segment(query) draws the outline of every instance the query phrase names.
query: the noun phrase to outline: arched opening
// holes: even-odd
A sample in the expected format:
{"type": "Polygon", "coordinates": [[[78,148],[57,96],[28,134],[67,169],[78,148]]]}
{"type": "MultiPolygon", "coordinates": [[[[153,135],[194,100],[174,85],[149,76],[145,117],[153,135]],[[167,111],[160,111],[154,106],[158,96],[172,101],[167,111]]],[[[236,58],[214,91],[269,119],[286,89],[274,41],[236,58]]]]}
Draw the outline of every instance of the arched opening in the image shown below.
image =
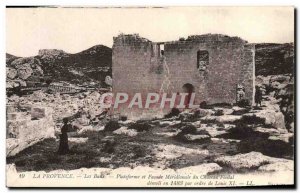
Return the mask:
{"type": "Polygon", "coordinates": [[[188,108],[191,98],[191,96],[194,91],[194,86],[192,84],[188,83],[187,83],[183,85],[182,88],[184,93],[188,93],[189,94],[185,97],[185,101],[184,104],[186,108],[188,108]]]}

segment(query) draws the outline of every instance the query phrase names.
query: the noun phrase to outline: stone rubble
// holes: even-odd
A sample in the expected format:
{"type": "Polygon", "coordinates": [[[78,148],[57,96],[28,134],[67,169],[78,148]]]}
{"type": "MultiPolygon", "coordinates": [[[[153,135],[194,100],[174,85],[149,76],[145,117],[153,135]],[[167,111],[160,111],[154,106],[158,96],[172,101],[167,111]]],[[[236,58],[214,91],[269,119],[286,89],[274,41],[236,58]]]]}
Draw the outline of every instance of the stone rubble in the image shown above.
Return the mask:
{"type": "Polygon", "coordinates": [[[275,158],[263,155],[262,153],[258,152],[251,152],[249,153],[243,154],[239,154],[232,156],[223,156],[216,159],[215,158],[215,162],[221,164],[221,165],[225,165],[235,169],[248,169],[257,168],[264,165],[268,164],[272,164],[280,162],[289,162],[290,160],[279,158],[275,158]]]}
{"type": "Polygon", "coordinates": [[[259,171],[270,172],[281,172],[292,171],[293,173],[294,169],[294,162],[293,160],[289,160],[285,162],[278,162],[264,165],[259,167],[258,169],[259,171]]]}
{"type": "Polygon", "coordinates": [[[49,108],[41,107],[36,106],[29,109],[28,113],[22,112],[12,112],[12,107],[7,113],[7,142],[6,153],[7,157],[13,156],[15,155],[24,149],[46,138],[54,138],[55,134],[54,123],[52,116],[53,111],[49,108]]]}
{"type": "Polygon", "coordinates": [[[135,130],[133,129],[128,129],[128,127],[122,127],[112,132],[115,134],[122,134],[127,135],[131,137],[135,136],[139,133],[135,130]]]}
{"type": "Polygon", "coordinates": [[[209,151],[207,150],[201,150],[188,148],[180,146],[174,145],[162,144],[158,144],[160,145],[157,145],[154,151],[155,155],[157,158],[172,159],[177,158],[185,154],[191,154],[198,155],[196,154],[203,155],[209,155],[209,151]]]}

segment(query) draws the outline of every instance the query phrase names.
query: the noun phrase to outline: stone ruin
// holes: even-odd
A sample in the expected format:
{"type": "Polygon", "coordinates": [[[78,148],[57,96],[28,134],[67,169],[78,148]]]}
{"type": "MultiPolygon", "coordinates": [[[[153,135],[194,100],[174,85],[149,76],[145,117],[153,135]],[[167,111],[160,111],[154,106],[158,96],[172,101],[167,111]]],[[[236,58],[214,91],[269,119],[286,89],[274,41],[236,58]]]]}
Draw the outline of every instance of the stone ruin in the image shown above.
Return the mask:
{"type": "Polygon", "coordinates": [[[46,138],[50,138],[55,137],[55,126],[54,121],[52,115],[52,108],[33,106],[23,106],[9,105],[8,103],[6,111],[7,110],[6,114],[7,118],[7,130],[6,134],[7,148],[6,153],[7,157],[16,155],[17,153],[30,146],[46,138]]]}
{"type": "MultiPolygon", "coordinates": [[[[126,93],[130,96],[141,92],[143,96],[151,92],[162,94],[163,93],[182,93],[185,87],[189,88],[190,92],[195,92],[195,104],[200,104],[202,101],[208,104],[225,103],[234,104],[242,100],[247,101],[250,105],[253,104],[255,72],[255,45],[249,44],[244,40],[238,37],[231,37],[219,34],[210,34],[189,36],[187,39],[181,38],[177,41],[163,42],[153,42],[136,34],[130,35],[122,34],[114,38],[112,60],[113,94],[122,92],[126,93]]],[[[169,109],[130,109],[120,107],[114,110],[114,114],[122,114],[131,117],[148,117],[152,115],[165,114],[169,109]]]]}

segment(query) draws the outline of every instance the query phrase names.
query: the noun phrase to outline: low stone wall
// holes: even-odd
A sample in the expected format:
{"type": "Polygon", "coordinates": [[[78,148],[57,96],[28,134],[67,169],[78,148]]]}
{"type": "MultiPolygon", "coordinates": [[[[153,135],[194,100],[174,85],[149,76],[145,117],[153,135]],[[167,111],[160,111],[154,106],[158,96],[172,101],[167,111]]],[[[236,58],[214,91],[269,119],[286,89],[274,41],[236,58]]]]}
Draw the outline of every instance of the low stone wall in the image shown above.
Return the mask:
{"type": "Polygon", "coordinates": [[[7,142],[6,153],[7,157],[16,155],[18,153],[28,147],[46,138],[51,138],[55,136],[55,127],[54,121],[52,115],[52,109],[45,107],[37,107],[35,106],[30,108],[30,111],[24,112],[18,112],[18,107],[8,106],[7,109],[7,142]]]}

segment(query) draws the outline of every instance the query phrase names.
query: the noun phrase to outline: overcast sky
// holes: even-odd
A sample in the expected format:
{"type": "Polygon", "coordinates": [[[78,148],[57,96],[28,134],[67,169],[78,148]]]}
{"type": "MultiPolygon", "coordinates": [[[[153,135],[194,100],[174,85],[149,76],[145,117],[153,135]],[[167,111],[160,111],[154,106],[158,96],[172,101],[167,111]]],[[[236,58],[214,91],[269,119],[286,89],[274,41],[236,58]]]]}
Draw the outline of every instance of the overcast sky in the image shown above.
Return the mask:
{"type": "Polygon", "coordinates": [[[153,41],[165,41],[176,40],[180,37],[186,37],[190,35],[209,33],[219,33],[234,36],[238,36],[252,43],[270,42],[279,43],[294,42],[294,11],[293,7],[191,7],[170,7],[168,8],[28,8],[24,9],[18,8],[10,8],[6,9],[6,48],[8,53],[18,56],[30,56],[37,55],[39,49],[61,49],[70,53],[75,53],[86,49],[95,45],[102,44],[111,47],[113,43],[113,37],[121,33],[139,33],[140,35],[153,41]]]}

